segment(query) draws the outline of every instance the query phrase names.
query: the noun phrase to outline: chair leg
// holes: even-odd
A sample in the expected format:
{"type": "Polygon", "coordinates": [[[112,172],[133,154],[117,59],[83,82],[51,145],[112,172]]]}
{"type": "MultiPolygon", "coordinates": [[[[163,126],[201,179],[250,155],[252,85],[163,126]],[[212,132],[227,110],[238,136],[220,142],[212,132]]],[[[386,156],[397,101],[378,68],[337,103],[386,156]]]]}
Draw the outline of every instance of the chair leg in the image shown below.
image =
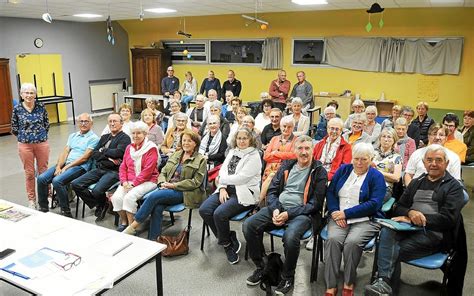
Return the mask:
{"type": "Polygon", "coordinates": [[[271,252],[274,252],[274,240],[273,235],[270,234],[271,246],[271,252]]]}
{"type": "Polygon", "coordinates": [[[208,227],[204,221],[203,220],[202,233],[201,240],[201,244],[200,248],[202,252],[203,250],[204,244],[204,240],[206,228],[208,229],[208,227]]]}
{"type": "MultiPolygon", "coordinates": [[[[84,201],[83,203],[82,210],[82,217],[84,220],[85,213],[85,209],[86,205],[84,201]]],[[[79,200],[79,197],[78,198],[79,200]]]]}
{"type": "Polygon", "coordinates": [[[317,270],[315,270],[315,265],[316,267],[318,266],[316,252],[317,246],[316,246],[319,239],[319,236],[315,236],[317,237],[313,237],[313,246],[312,253],[311,266],[310,279],[310,283],[316,281],[317,277],[317,270]]]}
{"type": "Polygon", "coordinates": [[[323,260],[323,253],[324,251],[322,237],[321,239],[318,235],[319,238],[318,239],[319,256],[319,261],[322,262],[323,262],[324,258],[323,260]]]}
{"type": "Polygon", "coordinates": [[[315,265],[313,269],[312,267],[312,280],[317,281],[318,274],[319,268],[319,262],[323,260],[321,259],[320,259],[322,251],[322,238],[318,235],[316,239],[316,243],[314,247],[313,245],[313,252],[315,252],[315,259],[317,259],[313,262],[315,265]]]}
{"type": "Polygon", "coordinates": [[[80,203],[80,199],[78,195],[77,198],[75,213],[75,217],[77,220],[78,216],[80,203]]]}
{"type": "Polygon", "coordinates": [[[114,225],[118,227],[119,223],[119,217],[118,213],[114,212],[114,225]]]}
{"type": "Polygon", "coordinates": [[[248,246],[246,242],[245,251],[245,256],[244,257],[247,262],[248,260],[248,246]]]}
{"type": "Polygon", "coordinates": [[[173,212],[172,212],[170,212],[171,223],[173,226],[175,221],[174,214],[173,212]]]}
{"type": "Polygon", "coordinates": [[[187,238],[189,244],[189,239],[191,228],[192,211],[192,210],[193,209],[189,208],[188,224],[187,225],[188,229],[187,238]]]}

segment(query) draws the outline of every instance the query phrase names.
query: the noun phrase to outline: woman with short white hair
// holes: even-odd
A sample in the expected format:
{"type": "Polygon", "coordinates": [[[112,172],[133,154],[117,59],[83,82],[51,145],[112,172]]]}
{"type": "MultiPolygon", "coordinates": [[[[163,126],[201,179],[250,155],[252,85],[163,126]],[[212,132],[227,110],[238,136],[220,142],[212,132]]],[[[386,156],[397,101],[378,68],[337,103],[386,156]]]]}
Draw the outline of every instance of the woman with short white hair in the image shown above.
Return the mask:
{"type": "Polygon", "coordinates": [[[370,137],[370,141],[374,147],[375,148],[379,146],[379,141],[378,143],[380,133],[382,129],[380,124],[375,121],[376,116],[377,117],[378,113],[377,109],[374,105],[370,105],[372,106],[368,106],[365,110],[365,113],[367,121],[364,130],[369,136],[370,137]]]}
{"type": "Polygon", "coordinates": [[[342,258],[344,255],[344,283],[342,295],[354,295],[354,284],[356,280],[356,271],[362,254],[363,248],[379,231],[380,226],[371,219],[376,218],[383,218],[384,214],[381,210],[386,190],[384,176],[376,169],[371,166],[374,155],[374,147],[368,143],[357,143],[352,150],[352,164],[342,165],[336,172],[327,191],[327,201],[330,218],[328,224],[328,237],[325,248],[325,266],[324,275],[327,288],[325,295],[337,295],[337,281],[342,258]]]}
{"type": "Polygon", "coordinates": [[[158,173],[157,164],[159,159],[158,148],[152,141],[148,140],[147,135],[149,127],[146,123],[139,121],[131,124],[132,143],[128,145],[125,151],[122,164],[120,166],[119,173],[120,185],[115,192],[112,197],[113,210],[118,213],[121,219],[121,223],[117,230],[122,231],[133,222],[134,216],[137,210],[137,201],[141,199],[146,193],[155,189],[157,185],[158,173]]]}
{"type": "Polygon", "coordinates": [[[352,120],[355,115],[358,114],[364,113],[365,109],[365,105],[363,101],[359,99],[355,99],[352,104],[352,108],[353,112],[354,113],[350,114],[346,121],[345,120],[344,127],[346,129],[350,129],[351,127],[352,120]]]}
{"type": "Polygon", "coordinates": [[[220,117],[216,115],[210,115],[207,119],[207,124],[208,128],[205,132],[202,138],[199,148],[199,153],[204,156],[207,160],[208,165],[212,168],[219,165],[223,163],[225,159],[225,153],[227,149],[227,143],[220,129],[220,117]]]}
{"type": "Polygon", "coordinates": [[[310,122],[310,121],[309,117],[302,114],[302,111],[303,103],[300,97],[294,97],[291,102],[291,108],[292,114],[286,116],[284,117],[288,117],[292,119],[294,123],[294,127],[293,134],[297,137],[301,135],[307,135],[309,130],[310,122]]]}
{"type": "Polygon", "coordinates": [[[365,124],[366,126],[367,120],[365,114],[366,113],[359,113],[357,114],[353,114],[352,120],[351,123],[351,129],[347,131],[343,134],[343,138],[352,146],[353,146],[358,143],[371,143],[370,137],[364,130],[365,124]]]}

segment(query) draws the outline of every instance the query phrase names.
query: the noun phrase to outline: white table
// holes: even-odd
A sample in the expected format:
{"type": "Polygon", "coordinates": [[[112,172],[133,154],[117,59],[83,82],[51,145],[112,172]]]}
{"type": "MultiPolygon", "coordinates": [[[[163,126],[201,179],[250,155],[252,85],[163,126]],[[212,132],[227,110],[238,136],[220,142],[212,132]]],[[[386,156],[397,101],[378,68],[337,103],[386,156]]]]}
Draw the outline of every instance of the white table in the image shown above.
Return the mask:
{"type": "MultiPolygon", "coordinates": [[[[11,248],[17,250],[13,254],[0,261],[0,268],[4,267],[44,247],[69,252],[81,256],[81,263],[67,271],[55,267],[51,274],[27,280],[4,271],[0,269],[0,279],[29,293],[45,295],[82,295],[101,294],[132,274],[155,258],[157,289],[157,295],[163,295],[162,269],[161,252],[167,247],[163,244],[124,234],[115,231],[51,213],[43,213],[10,203],[16,208],[32,214],[17,223],[0,219],[0,250],[11,248]],[[100,246],[104,246],[104,239],[108,242],[113,240],[129,241],[133,243],[114,256],[105,254],[99,251],[100,246]]],[[[0,200],[4,204],[9,202],[0,200]]]]}

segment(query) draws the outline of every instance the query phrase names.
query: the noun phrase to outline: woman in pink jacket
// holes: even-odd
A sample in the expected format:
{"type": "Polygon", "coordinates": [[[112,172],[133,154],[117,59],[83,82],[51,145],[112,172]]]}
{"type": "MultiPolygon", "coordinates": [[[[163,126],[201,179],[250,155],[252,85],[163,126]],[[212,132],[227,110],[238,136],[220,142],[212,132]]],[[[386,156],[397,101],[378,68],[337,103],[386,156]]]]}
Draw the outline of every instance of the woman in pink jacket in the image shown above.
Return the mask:
{"type": "Polygon", "coordinates": [[[119,171],[120,185],[112,197],[113,210],[119,213],[121,219],[121,223],[117,230],[122,231],[131,223],[133,222],[134,216],[137,210],[137,201],[143,197],[147,193],[155,189],[157,185],[158,171],[157,166],[159,155],[157,147],[153,142],[147,139],[148,126],[143,122],[134,122],[131,128],[132,142],[126,149],[119,171]]]}

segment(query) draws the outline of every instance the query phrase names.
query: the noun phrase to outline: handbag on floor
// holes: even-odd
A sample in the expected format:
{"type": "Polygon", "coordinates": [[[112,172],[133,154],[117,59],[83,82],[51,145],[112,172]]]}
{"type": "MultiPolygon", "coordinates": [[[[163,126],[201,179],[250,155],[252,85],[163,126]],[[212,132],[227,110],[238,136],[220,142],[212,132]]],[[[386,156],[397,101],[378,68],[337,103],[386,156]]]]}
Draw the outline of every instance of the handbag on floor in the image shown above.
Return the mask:
{"type": "Polygon", "coordinates": [[[166,249],[160,254],[165,257],[169,257],[188,254],[189,248],[188,242],[189,232],[189,228],[185,227],[177,236],[170,236],[162,235],[157,238],[158,242],[167,245],[166,249]]]}

